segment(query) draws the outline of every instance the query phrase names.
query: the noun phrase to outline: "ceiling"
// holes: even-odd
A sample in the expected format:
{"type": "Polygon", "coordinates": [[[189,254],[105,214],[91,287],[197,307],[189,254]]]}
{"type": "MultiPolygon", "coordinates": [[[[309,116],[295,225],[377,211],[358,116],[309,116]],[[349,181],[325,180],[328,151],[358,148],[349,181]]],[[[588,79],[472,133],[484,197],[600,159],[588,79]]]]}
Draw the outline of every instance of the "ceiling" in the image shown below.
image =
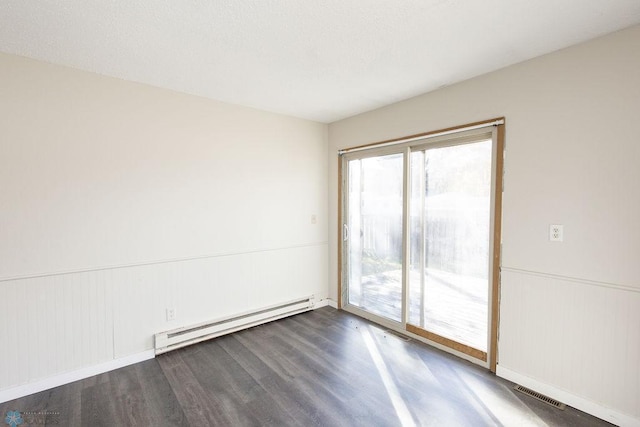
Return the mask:
{"type": "Polygon", "coordinates": [[[636,24],[640,22],[640,0],[234,0],[3,0],[0,4],[0,51],[250,107],[328,123],[442,87],[636,24]]]}

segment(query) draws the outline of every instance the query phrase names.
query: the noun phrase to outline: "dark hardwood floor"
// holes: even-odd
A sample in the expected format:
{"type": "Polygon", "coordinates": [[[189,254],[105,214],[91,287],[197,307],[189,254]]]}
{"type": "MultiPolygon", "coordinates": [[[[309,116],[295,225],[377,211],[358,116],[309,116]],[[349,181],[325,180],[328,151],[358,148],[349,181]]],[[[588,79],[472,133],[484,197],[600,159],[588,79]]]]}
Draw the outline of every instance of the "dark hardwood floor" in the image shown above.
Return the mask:
{"type": "Polygon", "coordinates": [[[165,354],[151,360],[2,404],[0,410],[3,422],[8,411],[20,411],[31,424],[78,426],[263,426],[399,426],[403,425],[456,426],[502,425],[507,426],[601,426],[610,424],[571,408],[562,411],[512,390],[513,384],[496,377],[484,369],[412,340],[406,341],[363,319],[326,307],[165,354]]]}

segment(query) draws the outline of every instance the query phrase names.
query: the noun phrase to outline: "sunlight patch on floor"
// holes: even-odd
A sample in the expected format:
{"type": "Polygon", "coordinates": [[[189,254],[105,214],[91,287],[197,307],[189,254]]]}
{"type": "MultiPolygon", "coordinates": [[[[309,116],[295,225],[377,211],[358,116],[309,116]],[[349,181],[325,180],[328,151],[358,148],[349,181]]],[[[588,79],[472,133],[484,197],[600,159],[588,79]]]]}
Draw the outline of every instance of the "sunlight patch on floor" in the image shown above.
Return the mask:
{"type": "Polygon", "coordinates": [[[389,397],[392,403],[397,415],[403,426],[415,426],[415,423],[410,412],[398,390],[388,369],[368,329],[362,327],[361,333],[366,346],[379,373],[389,397]]]}
{"type": "MultiPolygon", "coordinates": [[[[472,375],[467,375],[458,371],[459,382],[464,385],[464,391],[469,397],[470,402],[474,400],[481,404],[488,411],[503,425],[516,425],[526,427],[531,426],[546,427],[549,426],[526,405],[513,395],[508,398],[498,395],[495,391],[488,387],[483,382],[478,380],[472,375]]],[[[507,387],[503,387],[505,394],[513,394],[513,391],[507,387]]]]}

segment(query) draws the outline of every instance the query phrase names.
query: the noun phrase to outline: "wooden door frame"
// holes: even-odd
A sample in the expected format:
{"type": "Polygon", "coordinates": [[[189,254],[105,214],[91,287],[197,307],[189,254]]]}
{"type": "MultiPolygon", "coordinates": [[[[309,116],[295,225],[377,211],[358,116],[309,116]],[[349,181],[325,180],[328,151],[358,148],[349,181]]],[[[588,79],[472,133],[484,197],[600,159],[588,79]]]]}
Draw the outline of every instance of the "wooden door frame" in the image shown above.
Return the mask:
{"type": "MultiPolygon", "coordinates": [[[[483,352],[428,332],[411,325],[406,325],[406,332],[464,353],[486,362],[488,357],[489,370],[495,374],[498,361],[498,344],[500,304],[500,281],[502,210],[504,171],[505,127],[506,121],[504,117],[492,119],[403,137],[355,147],[352,149],[370,148],[391,143],[400,143],[404,141],[451,133],[485,125],[488,126],[492,125],[496,127],[494,202],[493,211],[493,243],[491,281],[491,321],[488,329],[489,337],[489,350],[482,359],[483,352]]],[[[338,298],[337,305],[339,309],[343,309],[343,227],[344,221],[343,202],[343,174],[344,162],[342,154],[338,152],[338,252],[338,298]]]]}

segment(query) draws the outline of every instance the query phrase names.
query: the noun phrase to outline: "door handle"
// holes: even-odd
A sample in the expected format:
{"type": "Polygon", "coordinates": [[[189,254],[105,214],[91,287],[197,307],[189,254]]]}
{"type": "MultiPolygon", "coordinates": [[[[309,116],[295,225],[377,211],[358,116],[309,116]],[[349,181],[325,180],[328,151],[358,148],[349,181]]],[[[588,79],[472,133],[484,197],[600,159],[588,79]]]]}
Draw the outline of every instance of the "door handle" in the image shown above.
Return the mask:
{"type": "Polygon", "coordinates": [[[348,239],[348,230],[349,232],[348,226],[347,224],[343,224],[343,241],[347,241],[348,239]]]}

